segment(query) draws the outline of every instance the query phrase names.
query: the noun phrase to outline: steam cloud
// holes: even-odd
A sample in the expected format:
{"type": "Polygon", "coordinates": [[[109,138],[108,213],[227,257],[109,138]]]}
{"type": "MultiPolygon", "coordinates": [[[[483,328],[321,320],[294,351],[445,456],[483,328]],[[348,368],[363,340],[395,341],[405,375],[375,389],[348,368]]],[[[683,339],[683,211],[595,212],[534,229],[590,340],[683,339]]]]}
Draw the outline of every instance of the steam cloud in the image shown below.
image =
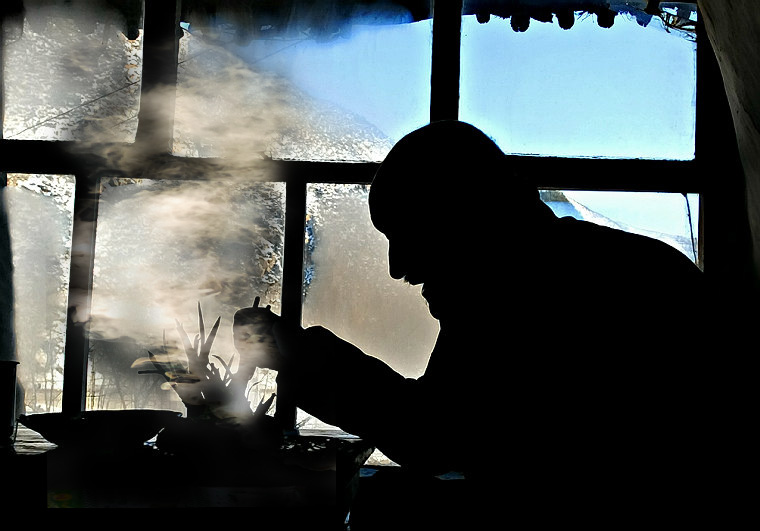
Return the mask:
{"type": "Polygon", "coordinates": [[[368,122],[330,103],[313,99],[281,77],[254,68],[224,48],[210,44],[188,32],[181,38],[177,87],[155,87],[150,94],[140,94],[142,36],[127,40],[118,12],[88,11],[85,1],[62,5],[42,3],[28,9],[22,28],[6,41],[6,118],[5,137],[79,141],[77,151],[98,154],[102,161],[102,186],[98,220],[92,305],[88,313],[74,292],[68,301],[82,319],[89,317],[94,349],[106,349],[123,356],[144,356],[147,349],[159,350],[165,335],[171,351],[176,351],[175,319],[191,332],[197,324],[196,303],[200,302],[208,319],[222,318],[222,325],[213,352],[229,360],[234,351],[230,329],[235,310],[251,304],[255,295],[279,311],[284,225],[284,186],[268,182],[269,158],[326,161],[382,161],[392,142],[368,122]],[[171,147],[152,140],[134,144],[139,107],[151,106],[150,118],[159,126],[171,126],[174,133],[171,147]],[[156,106],[156,102],[175,101],[174,107],[156,106]],[[171,164],[165,164],[168,151],[176,155],[171,164]]]}

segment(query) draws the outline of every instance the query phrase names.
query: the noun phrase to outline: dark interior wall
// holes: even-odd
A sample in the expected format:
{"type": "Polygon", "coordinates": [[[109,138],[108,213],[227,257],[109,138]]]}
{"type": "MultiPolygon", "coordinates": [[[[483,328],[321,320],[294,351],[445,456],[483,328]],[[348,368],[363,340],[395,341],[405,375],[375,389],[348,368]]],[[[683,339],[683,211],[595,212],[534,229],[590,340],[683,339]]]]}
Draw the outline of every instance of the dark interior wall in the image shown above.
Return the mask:
{"type": "Polygon", "coordinates": [[[760,275],[760,6],[756,0],[698,0],[707,33],[715,53],[723,80],[731,112],[744,174],[747,216],[751,238],[753,268],[756,277],[760,275]]]}

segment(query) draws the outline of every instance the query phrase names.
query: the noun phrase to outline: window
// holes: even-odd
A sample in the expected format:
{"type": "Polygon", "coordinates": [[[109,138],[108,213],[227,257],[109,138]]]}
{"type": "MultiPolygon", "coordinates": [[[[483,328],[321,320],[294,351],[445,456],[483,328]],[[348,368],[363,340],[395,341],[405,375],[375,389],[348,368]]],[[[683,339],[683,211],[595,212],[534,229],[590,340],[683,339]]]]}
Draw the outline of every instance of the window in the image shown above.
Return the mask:
{"type": "Polygon", "coordinates": [[[384,360],[399,373],[414,378],[423,374],[438,332],[438,324],[428,313],[419,292],[421,288],[393,280],[387,273],[387,240],[371,223],[367,206],[369,186],[358,184],[350,185],[326,183],[315,183],[308,186],[304,271],[304,326],[323,325],[368,352],[384,360]]]}
{"type": "Polygon", "coordinates": [[[142,51],[142,37],[130,12],[118,10],[101,1],[91,4],[84,2],[58,3],[26,0],[23,17],[6,19],[3,37],[3,138],[26,140],[75,140],[127,142],[133,141],[136,133],[140,91],[142,51]]]}
{"type": "MultiPolygon", "coordinates": [[[[14,263],[33,263],[16,269],[17,318],[34,313],[35,329],[16,325],[28,411],[91,408],[153,407],[182,408],[151,376],[138,375],[133,364],[150,352],[176,348],[175,319],[195,328],[198,303],[208,324],[218,317],[229,327],[234,310],[261,296],[288,320],[328,326],[411,377],[421,374],[438,330],[414,289],[387,279],[384,240],[370,225],[366,209],[367,189],[377,165],[396,140],[434,117],[468,119],[492,135],[521,170],[535,173],[544,198],[556,212],[661,237],[701,264],[699,150],[699,112],[694,3],[662,3],[659,15],[646,13],[647,2],[612,2],[611,11],[580,2],[576,13],[504,12],[516,2],[444,2],[434,11],[426,2],[367,3],[295,2],[287,14],[271,6],[255,11],[203,11],[203,3],[186,1],[180,14],[166,2],[98,2],[96,11],[82,10],[82,2],[25,2],[26,13],[4,19],[2,169],[6,174],[14,263]],[[580,98],[588,84],[569,74],[581,66],[614,77],[635,60],[662,73],[593,82],[593,93],[580,98]],[[568,41],[582,45],[598,38],[582,61],[547,64],[537,55],[544,44],[563,49],[568,41]],[[367,308],[364,303],[378,292],[397,291],[393,308],[367,308]],[[377,345],[376,336],[404,325],[403,341],[377,345]],[[654,48],[639,48],[632,35],[655,39],[654,48]],[[539,118],[561,123],[564,129],[550,132],[539,118]],[[548,69],[530,73],[528,65],[538,62],[548,69]],[[39,362],[39,374],[25,375],[25,369],[39,362]],[[527,108],[538,98],[546,107],[527,108]]],[[[230,330],[223,328],[213,349],[228,362],[231,358],[230,330]]],[[[260,389],[272,386],[271,374],[265,374],[260,389]]]]}
{"type": "Polygon", "coordinates": [[[596,15],[578,15],[572,29],[565,30],[555,23],[535,23],[525,32],[511,31],[510,20],[494,17],[482,24],[474,15],[464,16],[462,23],[462,65],[460,118],[483,126],[507,153],[542,156],[690,160],[694,159],[696,92],[696,42],[692,33],[668,28],[659,17],[637,18],[629,14],[619,14],[611,28],[600,27],[596,15]]]}
{"type": "MultiPolygon", "coordinates": [[[[280,183],[266,183],[243,180],[170,180],[102,179],[97,224],[89,335],[90,350],[86,402],[88,409],[157,408],[184,410],[175,393],[162,390],[163,379],[142,375],[136,369],[148,353],[168,355],[181,346],[176,323],[180,322],[191,336],[197,332],[198,304],[209,327],[219,316],[220,327],[211,352],[234,365],[231,323],[236,310],[251,305],[256,296],[280,313],[284,224],[284,186],[280,183]]],[[[262,391],[263,384],[253,391],[262,391]]]]}
{"type": "Polygon", "coordinates": [[[699,194],[681,194],[658,192],[625,192],[561,190],[545,190],[540,192],[542,200],[549,205],[558,217],[568,216],[660,240],[670,245],[681,252],[695,263],[699,262],[698,248],[699,244],[698,233],[699,194]]]}
{"type": "Polygon", "coordinates": [[[16,348],[19,359],[18,377],[24,384],[26,411],[30,413],[59,411],[62,405],[65,342],[72,242],[74,190],[74,177],[70,175],[44,175],[8,174],[5,199],[9,214],[9,231],[12,236],[11,246],[15,300],[15,322],[16,348]]]}
{"type": "Polygon", "coordinates": [[[343,34],[325,39],[315,38],[291,28],[242,43],[225,43],[222,37],[211,39],[204,37],[210,30],[189,24],[180,43],[178,92],[175,119],[175,152],[184,155],[234,157],[237,151],[257,150],[278,160],[380,162],[392,146],[404,134],[428,122],[431,20],[411,21],[407,17],[371,20],[356,16],[348,21],[343,34]]]}

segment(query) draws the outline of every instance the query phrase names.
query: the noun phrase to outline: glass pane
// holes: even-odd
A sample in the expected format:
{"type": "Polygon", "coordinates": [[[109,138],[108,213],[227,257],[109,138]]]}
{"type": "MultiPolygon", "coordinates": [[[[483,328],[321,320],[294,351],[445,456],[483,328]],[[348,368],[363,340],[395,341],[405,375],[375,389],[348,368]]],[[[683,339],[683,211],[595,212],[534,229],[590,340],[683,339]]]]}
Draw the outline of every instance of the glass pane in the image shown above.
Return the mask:
{"type": "Polygon", "coordinates": [[[414,378],[423,374],[439,331],[438,322],[430,316],[420,292],[420,286],[411,286],[390,277],[387,264],[388,241],[371,223],[367,201],[369,187],[364,185],[313,184],[308,187],[305,259],[303,326],[322,325],[357,346],[368,354],[383,360],[402,375],[414,378]]]}
{"type": "Polygon", "coordinates": [[[14,310],[17,355],[19,359],[18,378],[24,392],[24,409],[27,414],[60,411],[62,404],[63,373],[72,233],[75,180],[73,176],[50,175],[7,174],[7,186],[4,190],[8,208],[14,270],[13,275],[15,299],[14,310]]]}
{"type": "Polygon", "coordinates": [[[122,11],[114,8],[111,2],[74,0],[69,2],[50,2],[43,0],[24,0],[24,19],[9,19],[3,27],[3,85],[4,107],[3,137],[9,139],[109,141],[129,142],[134,140],[139,106],[142,54],[142,40],[138,25],[142,13],[129,10],[142,3],[126,2],[122,11]]]}
{"type": "Polygon", "coordinates": [[[175,136],[175,153],[188,156],[224,156],[228,158],[258,152],[280,159],[327,161],[380,161],[403,135],[427,122],[429,117],[431,21],[397,24],[371,24],[361,19],[345,26],[341,36],[330,39],[316,39],[305,33],[283,32],[271,37],[265,33],[243,44],[227,43],[224,47],[191,25],[181,41],[175,136]]]}
{"type": "Polygon", "coordinates": [[[696,45],[693,34],[665,26],[661,18],[619,14],[610,28],[601,28],[595,15],[577,13],[573,28],[564,31],[557,22],[543,23],[532,21],[526,32],[512,31],[509,19],[494,17],[482,24],[473,16],[463,16],[461,95],[460,118],[488,132],[506,153],[551,156],[689,160],[694,158],[696,78],[696,45]]]}
{"type": "MultiPolygon", "coordinates": [[[[239,358],[233,345],[232,320],[237,309],[251,306],[256,295],[276,312],[280,311],[284,223],[284,185],[280,183],[113,179],[103,182],[99,208],[92,301],[91,349],[86,408],[91,409],[112,409],[154,407],[184,411],[184,406],[160,375],[138,373],[151,367],[147,352],[169,356],[176,361],[187,363],[177,322],[181,323],[190,340],[199,332],[198,303],[201,308],[206,331],[210,331],[215,320],[220,317],[220,325],[210,355],[219,357],[237,373],[239,358]]],[[[261,372],[252,379],[263,381],[252,389],[249,399],[258,405],[257,394],[274,385],[274,377],[261,372]]]]}
{"type": "Polygon", "coordinates": [[[693,261],[698,263],[699,207],[699,194],[691,194],[634,192],[570,191],[541,191],[541,198],[560,217],[568,216],[633,233],[651,237],[663,241],[680,251],[693,261]]]}

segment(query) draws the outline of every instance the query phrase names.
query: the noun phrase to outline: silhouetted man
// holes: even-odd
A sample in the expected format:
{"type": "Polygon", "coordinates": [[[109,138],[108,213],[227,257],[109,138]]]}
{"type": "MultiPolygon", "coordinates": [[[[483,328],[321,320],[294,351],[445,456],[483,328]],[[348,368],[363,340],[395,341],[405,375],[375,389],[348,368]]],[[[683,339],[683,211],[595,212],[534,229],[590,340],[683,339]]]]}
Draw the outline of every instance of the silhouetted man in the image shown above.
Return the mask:
{"type": "Polygon", "coordinates": [[[369,440],[410,473],[429,476],[450,471],[462,472],[470,485],[479,486],[508,506],[530,507],[539,516],[563,514],[568,509],[584,514],[643,515],[691,502],[698,476],[694,467],[696,443],[700,441],[700,361],[694,339],[698,320],[692,304],[700,299],[703,273],[681,253],[662,242],[568,218],[558,219],[541,200],[534,185],[513,174],[504,153],[482,132],[466,123],[435,122],[406,136],[391,150],[372,183],[369,200],[372,223],[388,238],[390,276],[421,286],[431,314],[440,321],[440,333],[423,377],[408,379],[319,326],[305,330],[280,323],[274,328],[283,355],[278,369],[291,383],[296,404],[316,417],[369,440]]]}

